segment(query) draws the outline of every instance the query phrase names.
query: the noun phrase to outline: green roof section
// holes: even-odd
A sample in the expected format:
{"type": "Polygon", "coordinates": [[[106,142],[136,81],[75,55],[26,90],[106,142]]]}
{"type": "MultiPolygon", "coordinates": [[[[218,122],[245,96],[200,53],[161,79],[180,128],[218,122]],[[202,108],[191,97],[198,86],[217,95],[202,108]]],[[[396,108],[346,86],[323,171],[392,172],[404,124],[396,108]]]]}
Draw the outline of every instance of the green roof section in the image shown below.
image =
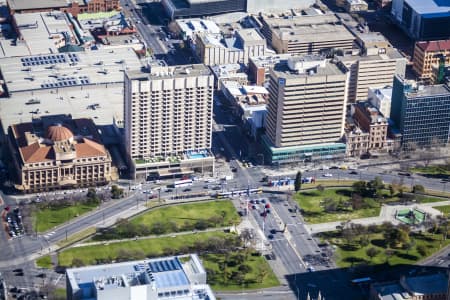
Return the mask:
{"type": "Polygon", "coordinates": [[[103,19],[110,18],[120,13],[120,11],[111,11],[107,12],[103,12],[91,13],[86,13],[78,14],[77,18],[79,21],[95,19],[103,19]]]}
{"type": "Polygon", "coordinates": [[[60,53],[71,52],[79,52],[84,51],[86,50],[82,47],[77,45],[69,44],[58,49],[58,50],[60,53]]]}

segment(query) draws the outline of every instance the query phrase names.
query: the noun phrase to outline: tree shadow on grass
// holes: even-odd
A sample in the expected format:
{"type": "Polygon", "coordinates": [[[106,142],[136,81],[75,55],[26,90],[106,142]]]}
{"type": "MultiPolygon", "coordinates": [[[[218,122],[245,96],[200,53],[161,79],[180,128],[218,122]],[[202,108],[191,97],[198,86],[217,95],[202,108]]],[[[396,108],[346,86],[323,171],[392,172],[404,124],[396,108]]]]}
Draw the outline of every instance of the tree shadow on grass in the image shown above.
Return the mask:
{"type": "Polygon", "coordinates": [[[343,189],[339,189],[334,192],[338,195],[349,197],[351,197],[352,192],[351,190],[343,189]]]}
{"type": "Polygon", "coordinates": [[[386,240],[380,239],[373,239],[372,241],[371,239],[371,244],[375,246],[381,247],[382,248],[386,248],[387,244],[386,240]]]}
{"type": "Polygon", "coordinates": [[[323,213],[322,212],[310,211],[303,211],[302,213],[304,217],[318,217],[323,215],[323,213]]]}
{"type": "Polygon", "coordinates": [[[404,253],[396,253],[396,255],[397,257],[405,259],[414,261],[418,260],[418,256],[410,254],[404,253]]]}
{"type": "Polygon", "coordinates": [[[304,197],[316,197],[320,196],[319,192],[317,191],[306,191],[302,192],[298,195],[301,197],[303,196],[304,197]]]}
{"type": "Polygon", "coordinates": [[[339,246],[342,250],[347,251],[355,251],[359,249],[358,245],[352,244],[344,244],[339,246]]]}
{"type": "Polygon", "coordinates": [[[416,234],[418,235],[414,235],[414,239],[415,238],[419,240],[430,242],[434,242],[435,240],[436,239],[432,236],[425,235],[421,234],[416,234]]]}
{"type": "Polygon", "coordinates": [[[356,264],[367,263],[369,262],[365,259],[357,257],[355,257],[351,256],[353,257],[348,257],[343,260],[346,262],[348,262],[352,264],[356,264]]]}

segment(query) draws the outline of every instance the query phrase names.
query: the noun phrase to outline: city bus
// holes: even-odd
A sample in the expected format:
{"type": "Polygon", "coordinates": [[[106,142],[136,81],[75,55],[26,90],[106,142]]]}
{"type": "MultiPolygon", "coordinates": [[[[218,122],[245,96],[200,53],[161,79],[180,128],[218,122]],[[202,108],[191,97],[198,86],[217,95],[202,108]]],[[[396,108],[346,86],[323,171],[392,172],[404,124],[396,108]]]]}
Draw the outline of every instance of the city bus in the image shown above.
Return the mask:
{"type": "Polygon", "coordinates": [[[174,182],[173,185],[174,188],[183,187],[191,186],[193,184],[193,180],[191,179],[186,179],[182,180],[179,180],[174,182]]]}

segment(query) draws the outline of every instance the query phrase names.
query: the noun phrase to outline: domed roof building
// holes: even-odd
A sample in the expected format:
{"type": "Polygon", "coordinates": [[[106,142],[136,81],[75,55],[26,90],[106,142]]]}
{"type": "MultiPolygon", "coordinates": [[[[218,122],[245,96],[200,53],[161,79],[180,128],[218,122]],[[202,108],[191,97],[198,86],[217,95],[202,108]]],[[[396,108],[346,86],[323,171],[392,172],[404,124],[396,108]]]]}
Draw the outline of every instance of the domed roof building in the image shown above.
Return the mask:
{"type": "Polygon", "coordinates": [[[64,141],[67,140],[73,140],[73,134],[71,130],[61,124],[57,124],[55,125],[49,126],[46,133],[46,137],[54,142],[64,141]]]}
{"type": "Polygon", "coordinates": [[[91,119],[73,119],[69,116],[60,115],[56,116],[47,116],[35,119],[31,122],[11,125],[8,130],[9,145],[12,149],[13,157],[17,172],[16,188],[28,192],[38,192],[63,188],[71,188],[81,186],[88,186],[104,184],[111,180],[111,158],[109,153],[102,143],[96,127],[91,119]]]}

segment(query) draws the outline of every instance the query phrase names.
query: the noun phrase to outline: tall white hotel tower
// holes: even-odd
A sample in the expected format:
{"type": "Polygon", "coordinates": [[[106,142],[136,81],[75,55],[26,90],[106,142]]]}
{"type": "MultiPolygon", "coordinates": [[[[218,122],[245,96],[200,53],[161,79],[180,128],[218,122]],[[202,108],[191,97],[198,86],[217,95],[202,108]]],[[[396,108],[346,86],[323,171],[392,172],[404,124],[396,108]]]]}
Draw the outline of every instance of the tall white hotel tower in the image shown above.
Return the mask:
{"type": "Polygon", "coordinates": [[[125,106],[124,110],[125,128],[125,142],[127,155],[133,169],[134,177],[178,177],[196,172],[214,171],[214,158],[210,151],[211,143],[213,96],[214,79],[209,69],[201,64],[195,64],[172,67],[162,66],[151,67],[150,72],[138,71],[127,72],[125,76],[125,106]]]}

